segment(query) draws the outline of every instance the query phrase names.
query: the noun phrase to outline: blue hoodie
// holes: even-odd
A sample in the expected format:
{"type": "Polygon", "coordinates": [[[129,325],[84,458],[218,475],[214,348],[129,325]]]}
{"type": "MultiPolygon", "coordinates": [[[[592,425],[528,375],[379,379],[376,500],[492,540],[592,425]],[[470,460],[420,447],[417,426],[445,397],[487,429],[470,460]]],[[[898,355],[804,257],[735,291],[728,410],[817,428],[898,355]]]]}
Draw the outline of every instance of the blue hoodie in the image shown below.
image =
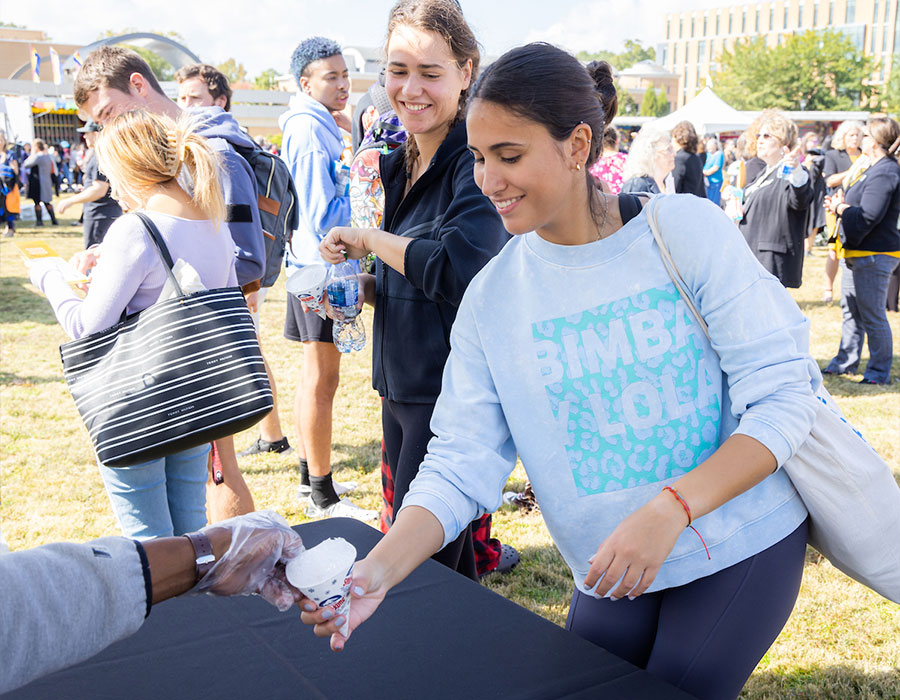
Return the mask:
{"type": "MultiPolygon", "coordinates": [[[[573,573],[575,585],[583,591],[590,558],[619,522],[711,455],[734,432],[752,437],[769,449],[781,467],[808,436],[816,410],[814,391],[822,381],[816,364],[809,354],[809,324],[782,285],[762,268],[732,222],[716,205],[691,195],[671,195],[659,201],[659,223],[681,275],[710,329],[711,345],[688,311],[667,274],[643,212],[610,237],[578,247],[552,244],[534,233],[514,237],[468,285],[451,333],[451,349],[431,425],[435,437],[402,505],[428,508],[442,524],[446,545],[471,521],[501,505],[504,485],[519,455],[538,499],[547,528],[573,573]]],[[[682,533],[649,590],[682,585],[735,564],[786,538],[808,515],[786,472],[780,468],[757,485],[694,522],[709,546],[710,559],[693,531],[682,533]]]]}
{"type": "Polygon", "coordinates": [[[291,100],[289,108],[279,119],[279,126],[283,129],[282,158],[290,168],[298,196],[299,225],[287,250],[286,260],[288,268],[323,262],[317,246],[332,227],[349,225],[350,219],[350,197],[337,187],[336,173],[345,145],[341,132],[327,108],[316,100],[299,92],[291,100]]]}
{"type": "Polygon", "coordinates": [[[199,133],[206,138],[213,149],[221,154],[223,167],[220,173],[226,209],[226,218],[225,222],[235,246],[237,283],[242,287],[260,280],[264,273],[266,256],[264,239],[257,204],[258,196],[255,176],[248,162],[228,144],[250,149],[255,147],[254,142],[240,127],[233,115],[224,111],[221,107],[190,108],[189,113],[201,115],[204,121],[199,133]]]}

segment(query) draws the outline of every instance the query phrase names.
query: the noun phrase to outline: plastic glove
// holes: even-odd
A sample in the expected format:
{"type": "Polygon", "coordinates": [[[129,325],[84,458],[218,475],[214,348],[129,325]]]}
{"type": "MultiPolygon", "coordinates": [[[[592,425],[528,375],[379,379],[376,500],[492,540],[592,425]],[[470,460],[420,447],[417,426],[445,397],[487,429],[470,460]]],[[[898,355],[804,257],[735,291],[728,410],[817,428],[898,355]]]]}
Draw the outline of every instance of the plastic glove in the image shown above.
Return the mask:
{"type": "Polygon", "coordinates": [[[281,516],[271,510],[263,510],[225,520],[203,529],[203,533],[212,538],[214,531],[223,529],[230,531],[231,541],[227,552],[219,558],[209,572],[196,584],[191,593],[210,593],[223,596],[258,594],[281,611],[286,611],[301,599],[302,594],[287,582],[284,565],[303,551],[304,547],[300,537],[281,516]]]}

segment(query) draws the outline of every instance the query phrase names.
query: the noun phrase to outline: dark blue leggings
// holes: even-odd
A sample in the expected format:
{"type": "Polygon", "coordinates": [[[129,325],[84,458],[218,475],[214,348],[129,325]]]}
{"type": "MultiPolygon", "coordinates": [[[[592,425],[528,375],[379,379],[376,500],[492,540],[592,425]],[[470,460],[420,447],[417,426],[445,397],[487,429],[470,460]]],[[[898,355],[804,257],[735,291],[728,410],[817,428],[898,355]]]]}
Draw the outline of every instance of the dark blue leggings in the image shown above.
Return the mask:
{"type": "Polygon", "coordinates": [[[597,599],[575,590],[565,628],[703,700],[736,698],[759,661],[777,637],[790,615],[798,594],[805,558],[808,525],[804,523],[789,536],[765,550],[733,566],[682,586],[644,594],[633,600],[597,599]]]}

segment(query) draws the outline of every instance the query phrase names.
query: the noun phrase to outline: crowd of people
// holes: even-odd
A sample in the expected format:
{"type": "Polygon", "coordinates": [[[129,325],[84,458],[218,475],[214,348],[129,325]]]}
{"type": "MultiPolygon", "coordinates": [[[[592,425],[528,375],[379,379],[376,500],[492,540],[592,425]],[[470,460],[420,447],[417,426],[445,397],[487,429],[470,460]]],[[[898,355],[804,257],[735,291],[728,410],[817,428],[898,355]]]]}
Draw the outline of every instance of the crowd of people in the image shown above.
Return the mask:
{"type": "MultiPolygon", "coordinates": [[[[520,555],[490,536],[490,514],[504,501],[503,486],[520,458],[551,535],[572,573],[574,585],[566,628],[701,698],[735,697],[788,619],[799,591],[807,540],[807,510],[782,466],[810,434],[822,372],[809,353],[808,324],[786,289],[800,286],[807,239],[822,232],[841,264],[843,328],[840,349],[824,373],[856,372],[866,338],[871,352],[863,382],[891,382],[892,339],[885,312],[889,281],[900,262],[900,125],[885,116],[839,130],[827,151],[778,111],[766,110],[733,146],[682,121],[670,133],[648,125],[620,153],[612,70],[602,61],[587,66],[550,44],[536,43],[510,50],[482,72],[478,42],[455,0],[399,0],[388,15],[384,78],[372,88],[369,106],[348,117],[349,75],[339,43],[319,36],[301,40],[289,60],[298,89],[281,121],[283,159],[296,187],[299,224],[289,239],[283,270],[288,279],[308,266],[356,261],[362,303],[374,307],[372,384],[382,398],[384,538],[355,568],[350,634],[378,609],[387,592],[429,556],[472,580],[514,568],[520,555]],[[364,140],[388,122],[404,135],[382,148],[374,173],[381,204],[371,226],[354,225],[351,133],[364,140]],[[650,229],[654,220],[707,327],[708,339],[686,308],[650,229]]],[[[85,250],[72,261],[91,281],[81,296],[50,266],[33,265],[29,273],[71,338],[87,337],[158,301],[168,275],[134,211],[149,216],[175,258],[191,265],[206,289],[241,286],[257,327],[267,259],[256,180],[243,152],[260,148],[229,113],[232,93],[224,74],[205,64],[179,70],[177,103],[166,97],[146,61],[128,49],[106,45],[87,56],[75,80],[75,101],[91,119],[82,130],[89,150],[81,190],[57,206],[84,205],[85,250]]],[[[278,518],[254,518],[255,503],[239,469],[238,457],[297,451],[299,495],[310,517],[380,518],[350,500],[356,484],[331,478],[332,409],[343,357],[333,342],[333,317],[322,318],[289,292],[283,336],[301,347],[292,446],[280,425],[274,375],[266,368],[276,401],[253,443],[238,455],[230,436],[126,468],[97,464],[124,537],[107,543],[118,559],[140,561],[145,580],[158,574],[147,562],[156,547],[180,567],[173,595],[192,587],[228,594],[259,590],[274,602],[301,605],[302,619],[339,651],[347,642],[342,625],[289,586],[277,570],[297,545],[278,518]],[[193,572],[189,545],[207,544],[219,564],[193,572]],[[216,574],[227,560],[254,573],[235,587],[216,574]],[[268,557],[252,556],[245,537],[265,541],[268,557]]],[[[101,642],[71,634],[12,679],[12,684],[80,657],[139,626],[137,577],[129,583],[132,602],[101,642]]],[[[32,196],[56,223],[52,200],[53,159],[38,141],[20,166],[40,178],[32,196]]],[[[5,565],[29,552],[0,556],[0,575],[33,585],[42,555],[34,549],[28,570],[5,565]]],[[[110,576],[72,550],[74,575],[82,582],[110,576]]],[[[0,650],[20,643],[17,633],[0,632],[0,650]]],[[[65,623],[42,617],[42,631],[65,623]]]]}

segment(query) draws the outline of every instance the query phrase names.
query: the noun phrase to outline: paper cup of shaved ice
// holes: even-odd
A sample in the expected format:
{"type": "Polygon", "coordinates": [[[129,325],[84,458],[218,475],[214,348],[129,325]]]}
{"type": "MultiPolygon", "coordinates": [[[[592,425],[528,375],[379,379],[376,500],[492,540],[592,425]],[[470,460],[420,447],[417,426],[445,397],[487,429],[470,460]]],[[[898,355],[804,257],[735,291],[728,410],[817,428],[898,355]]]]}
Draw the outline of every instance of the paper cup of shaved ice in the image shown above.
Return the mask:
{"type": "Polygon", "coordinates": [[[356,559],[356,550],[354,546],[342,538],[329,538],[318,545],[306,550],[286,564],[286,574],[288,581],[321,608],[330,608],[334,613],[334,618],[342,614],[346,621],[339,630],[343,636],[347,637],[349,632],[350,590],[353,566],[356,559]]]}
{"type": "Polygon", "coordinates": [[[324,320],[326,316],[324,302],[326,291],[326,281],[328,274],[326,266],[318,264],[304,266],[292,274],[286,282],[286,288],[288,292],[298,298],[306,307],[314,312],[324,320]]]}

